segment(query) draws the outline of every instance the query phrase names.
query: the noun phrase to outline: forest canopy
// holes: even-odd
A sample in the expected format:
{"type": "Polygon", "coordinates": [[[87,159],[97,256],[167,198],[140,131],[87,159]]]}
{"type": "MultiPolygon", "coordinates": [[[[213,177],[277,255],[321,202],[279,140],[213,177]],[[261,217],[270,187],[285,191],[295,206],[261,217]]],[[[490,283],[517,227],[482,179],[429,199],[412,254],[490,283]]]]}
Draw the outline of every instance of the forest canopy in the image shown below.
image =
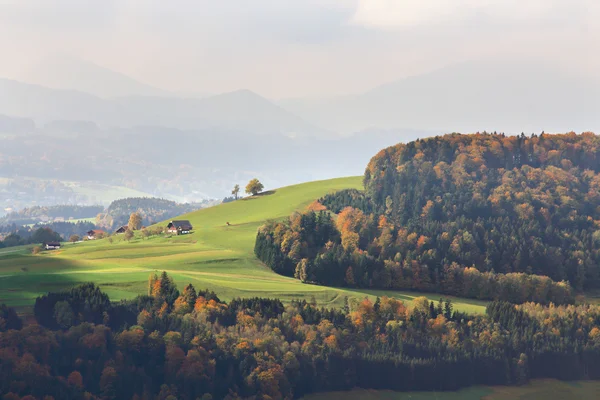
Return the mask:
{"type": "Polygon", "coordinates": [[[499,299],[518,303],[528,301],[565,303],[572,301],[571,287],[577,291],[600,287],[600,173],[600,138],[593,133],[552,135],[508,136],[501,134],[478,133],[469,135],[451,134],[397,145],[380,151],[368,164],[364,178],[365,192],[344,191],[329,195],[319,201],[337,216],[328,220],[323,216],[297,215],[282,223],[273,223],[261,228],[257,236],[256,255],[273,269],[309,282],[350,286],[425,290],[470,297],[499,299]],[[321,228],[334,233],[322,240],[315,236],[321,228]]]}
{"type": "Polygon", "coordinates": [[[225,304],[210,290],[197,290],[190,284],[179,290],[166,272],[159,275],[151,274],[148,281],[148,294],[132,300],[113,303],[94,284],[85,284],[66,291],[44,295],[37,299],[35,309],[36,323],[22,323],[13,309],[0,305],[0,391],[6,399],[147,399],[151,400],[242,399],[293,399],[313,392],[351,389],[355,387],[404,391],[421,390],[455,390],[464,386],[523,384],[531,378],[580,379],[600,379],[600,306],[543,306],[531,303],[516,306],[505,302],[491,302],[486,315],[472,316],[454,311],[451,301],[429,302],[426,297],[417,298],[409,305],[395,298],[352,299],[340,310],[319,308],[305,301],[294,301],[287,305],[276,299],[235,299],[225,304]]]}

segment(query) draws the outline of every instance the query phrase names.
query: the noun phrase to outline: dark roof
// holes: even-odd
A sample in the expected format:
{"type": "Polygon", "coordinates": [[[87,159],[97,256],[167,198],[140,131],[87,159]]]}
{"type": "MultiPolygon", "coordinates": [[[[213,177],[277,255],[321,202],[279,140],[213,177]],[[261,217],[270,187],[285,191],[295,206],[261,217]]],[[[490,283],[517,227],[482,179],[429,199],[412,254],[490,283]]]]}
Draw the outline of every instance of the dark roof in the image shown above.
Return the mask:
{"type": "Polygon", "coordinates": [[[125,232],[128,228],[128,227],[129,226],[125,225],[120,227],[116,230],[117,233],[123,231],[121,232],[125,232]]]}
{"type": "Polygon", "coordinates": [[[173,220],[175,221],[171,221],[168,225],[168,228],[173,227],[184,230],[189,230],[193,229],[191,223],[187,220],[173,220]]]}
{"type": "Polygon", "coordinates": [[[60,244],[59,242],[47,242],[49,243],[45,243],[45,245],[50,246],[56,247],[58,246],[59,248],[60,244]]]}

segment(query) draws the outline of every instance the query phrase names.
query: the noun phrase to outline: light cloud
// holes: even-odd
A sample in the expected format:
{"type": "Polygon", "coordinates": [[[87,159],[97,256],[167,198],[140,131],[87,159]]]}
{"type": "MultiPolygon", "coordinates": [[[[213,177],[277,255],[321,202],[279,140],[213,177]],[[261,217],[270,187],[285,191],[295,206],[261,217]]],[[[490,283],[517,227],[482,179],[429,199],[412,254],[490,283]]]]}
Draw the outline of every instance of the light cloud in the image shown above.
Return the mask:
{"type": "Polygon", "coordinates": [[[354,23],[372,27],[387,28],[404,28],[427,24],[447,23],[451,21],[462,21],[473,18],[492,19],[499,21],[513,22],[517,21],[533,23],[540,20],[552,19],[558,16],[569,17],[569,14],[561,14],[565,11],[578,12],[581,7],[585,7],[593,2],[575,0],[571,2],[552,0],[360,0],[353,18],[354,23]]]}
{"type": "Polygon", "coordinates": [[[600,67],[598,21],[600,14],[597,0],[262,0],[89,0],[0,0],[0,76],[28,80],[23,73],[49,53],[66,53],[118,71],[167,90],[190,92],[217,92],[248,88],[273,97],[339,94],[359,92],[387,82],[463,61],[489,57],[533,56],[570,64],[578,71],[585,67],[591,71],[600,67]]]}

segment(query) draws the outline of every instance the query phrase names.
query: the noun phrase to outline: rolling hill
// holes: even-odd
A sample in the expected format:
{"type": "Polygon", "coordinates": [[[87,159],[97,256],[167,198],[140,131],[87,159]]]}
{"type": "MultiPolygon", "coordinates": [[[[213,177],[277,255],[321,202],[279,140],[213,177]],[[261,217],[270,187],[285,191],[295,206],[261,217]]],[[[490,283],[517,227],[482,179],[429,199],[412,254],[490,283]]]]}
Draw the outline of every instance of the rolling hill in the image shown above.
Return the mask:
{"type": "MultiPolygon", "coordinates": [[[[345,296],[358,298],[386,295],[409,301],[422,294],[406,292],[340,289],[303,284],[294,279],[277,275],[261,264],[252,254],[257,228],[269,219],[280,219],[297,210],[302,210],[315,199],[333,191],[361,187],[361,177],[353,177],[314,182],[286,187],[252,197],[183,215],[178,219],[189,219],[194,226],[193,234],[174,237],[152,237],[144,240],[139,236],[127,243],[119,236],[115,236],[112,243],[107,239],[64,246],[60,251],[33,256],[27,248],[1,250],[0,255],[0,303],[23,306],[30,305],[39,294],[64,288],[81,282],[94,281],[115,300],[132,297],[146,292],[147,279],[150,272],[166,270],[180,287],[190,282],[199,288],[210,288],[226,301],[236,297],[276,297],[286,301],[296,298],[315,299],[320,305],[343,306],[345,296]]],[[[485,301],[455,301],[455,307],[466,312],[484,313],[485,301]]],[[[438,300],[440,295],[430,295],[431,300],[438,300]]]]}

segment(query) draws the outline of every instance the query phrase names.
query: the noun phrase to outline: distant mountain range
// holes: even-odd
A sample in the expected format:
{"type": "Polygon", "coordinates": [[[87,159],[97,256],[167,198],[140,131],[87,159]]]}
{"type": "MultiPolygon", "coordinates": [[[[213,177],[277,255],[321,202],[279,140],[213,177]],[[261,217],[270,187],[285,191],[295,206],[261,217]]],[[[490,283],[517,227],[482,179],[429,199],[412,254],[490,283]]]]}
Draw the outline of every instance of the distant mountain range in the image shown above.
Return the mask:
{"type": "Polygon", "coordinates": [[[124,75],[87,63],[50,63],[47,72],[63,85],[79,90],[54,89],[0,78],[0,114],[33,119],[40,124],[55,120],[91,121],[102,127],[128,127],[144,125],[162,126],[179,129],[228,129],[253,134],[280,134],[293,137],[345,135],[370,129],[419,129],[446,132],[501,131],[509,133],[577,130],[600,130],[600,78],[579,76],[549,65],[529,60],[467,62],[387,84],[357,95],[316,99],[291,99],[274,102],[246,89],[202,98],[181,96],[142,84],[124,75]]]}
{"type": "Polygon", "coordinates": [[[312,99],[294,99],[279,101],[281,106],[322,128],[340,132],[349,132],[369,128],[397,128],[430,129],[448,132],[502,131],[507,133],[538,132],[545,130],[549,132],[600,130],[600,76],[586,78],[550,65],[529,60],[487,61],[463,63],[381,86],[362,94],[332,98],[312,99]]]}
{"type": "Polygon", "coordinates": [[[360,174],[374,152],[397,143],[449,132],[499,131],[507,133],[600,130],[600,85],[597,78],[577,76],[548,65],[529,62],[470,62],[394,82],[357,95],[332,98],[272,101],[246,89],[202,98],[183,96],[153,88],[101,68],[82,68],[81,82],[61,80],[63,86],[81,90],[61,89],[0,78],[0,178],[12,178],[11,201],[5,208],[74,198],[73,191],[61,182],[71,182],[75,185],[97,184],[130,188],[161,197],[194,200],[228,195],[233,185],[257,177],[269,188],[305,181],[360,174]],[[91,76],[109,83],[103,93],[86,80],[91,76]],[[51,190],[42,182],[54,182],[51,190]]]}
{"type": "Polygon", "coordinates": [[[67,120],[90,121],[104,127],[127,127],[143,125],[161,125],[167,127],[181,129],[197,129],[218,128],[235,129],[246,133],[265,134],[282,134],[288,136],[321,134],[323,131],[253,92],[242,90],[201,99],[187,98],[147,96],[133,96],[105,99],[80,91],[56,89],[4,79],[0,79],[0,113],[10,116],[33,119],[41,125],[54,120],[67,120]]]}

